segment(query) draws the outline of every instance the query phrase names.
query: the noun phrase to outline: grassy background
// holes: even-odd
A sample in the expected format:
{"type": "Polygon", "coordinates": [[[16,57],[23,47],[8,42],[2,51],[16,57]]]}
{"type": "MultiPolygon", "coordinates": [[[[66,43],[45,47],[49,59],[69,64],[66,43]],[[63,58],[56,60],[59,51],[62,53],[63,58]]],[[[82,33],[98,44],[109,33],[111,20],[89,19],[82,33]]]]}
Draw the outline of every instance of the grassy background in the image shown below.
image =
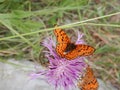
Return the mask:
{"type": "Polygon", "coordinates": [[[9,58],[14,58],[19,59],[26,58],[30,60],[44,60],[39,56],[42,54],[41,52],[43,48],[44,47],[40,46],[40,42],[47,36],[45,35],[53,35],[54,25],[57,24],[61,26],[63,28],[67,28],[64,30],[79,30],[85,34],[84,38],[87,43],[95,47],[96,49],[95,56],[94,54],[91,58],[90,56],[90,61],[91,65],[95,68],[96,76],[101,79],[105,81],[110,81],[115,86],[119,89],[120,81],[120,68],[119,70],[120,64],[120,0],[108,0],[110,1],[104,0],[0,0],[0,60],[2,63],[5,59],[5,61],[9,58]]]}

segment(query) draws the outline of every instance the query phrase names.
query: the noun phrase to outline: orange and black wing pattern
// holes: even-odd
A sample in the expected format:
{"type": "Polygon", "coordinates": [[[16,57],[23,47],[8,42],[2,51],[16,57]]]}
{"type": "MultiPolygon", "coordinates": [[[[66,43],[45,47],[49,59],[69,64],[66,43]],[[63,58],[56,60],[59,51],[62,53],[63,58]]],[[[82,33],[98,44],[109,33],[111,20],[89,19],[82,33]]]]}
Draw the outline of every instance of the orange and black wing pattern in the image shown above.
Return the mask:
{"type": "Polygon", "coordinates": [[[67,46],[69,42],[70,44],[70,40],[66,33],[61,29],[57,27],[56,28],[54,31],[55,37],[56,35],[57,41],[58,43],[56,47],[56,51],[58,54],[59,55],[62,57],[66,56],[63,54],[65,53],[63,53],[67,46]]]}
{"type": "Polygon", "coordinates": [[[95,50],[93,47],[87,45],[81,44],[77,44],[79,45],[74,45],[76,46],[75,49],[74,49],[65,55],[65,59],[66,58],[70,60],[75,58],[79,56],[87,56],[93,54],[95,50]]]}
{"type": "Polygon", "coordinates": [[[78,85],[78,86],[80,89],[81,90],[98,90],[99,85],[95,76],[94,75],[93,70],[88,66],[86,70],[86,72],[82,79],[83,80],[79,80],[78,85]]]}

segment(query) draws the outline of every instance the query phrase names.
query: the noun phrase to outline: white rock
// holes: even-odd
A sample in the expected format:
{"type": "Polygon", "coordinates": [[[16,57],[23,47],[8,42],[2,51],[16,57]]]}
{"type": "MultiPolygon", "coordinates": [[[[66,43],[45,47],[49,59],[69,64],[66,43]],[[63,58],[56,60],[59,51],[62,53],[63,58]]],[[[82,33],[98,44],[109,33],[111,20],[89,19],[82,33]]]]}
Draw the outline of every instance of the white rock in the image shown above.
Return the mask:
{"type": "MultiPolygon", "coordinates": [[[[29,61],[23,60],[18,61],[18,60],[11,59],[10,61],[9,59],[7,63],[4,63],[0,62],[0,90],[54,90],[53,87],[48,84],[48,83],[41,79],[33,79],[31,80],[29,76],[30,73],[34,71],[35,71],[35,64],[29,61]]],[[[98,80],[100,85],[99,90],[118,90],[114,88],[113,89],[112,85],[106,85],[102,80],[98,80]]],[[[42,70],[43,68],[39,66],[39,70],[40,69],[42,70]]],[[[77,87],[76,90],[79,90],[77,87]]]]}

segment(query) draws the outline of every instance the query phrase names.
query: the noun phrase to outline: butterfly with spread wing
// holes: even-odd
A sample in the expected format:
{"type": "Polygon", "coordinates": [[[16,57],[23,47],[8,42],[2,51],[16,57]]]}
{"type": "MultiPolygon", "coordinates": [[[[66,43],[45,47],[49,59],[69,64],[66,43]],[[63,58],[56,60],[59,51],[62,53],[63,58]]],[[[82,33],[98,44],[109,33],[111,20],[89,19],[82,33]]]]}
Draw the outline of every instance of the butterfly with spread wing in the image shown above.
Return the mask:
{"type": "Polygon", "coordinates": [[[71,60],[77,58],[79,56],[87,56],[93,54],[93,53],[95,50],[96,49],[91,46],[83,44],[78,44],[72,43],[70,39],[64,31],[65,30],[63,30],[60,28],[56,27],[56,30],[55,28],[54,33],[57,39],[58,43],[56,47],[56,51],[58,54],[59,55],[62,57],[67,58],[65,59],[71,60]]]}
{"type": "Polygon", "coordinates": [[[95,76],[93,72],[92,67],[91,69],[89,65],[86,69],[85,76],[84,74],[83,78],[78,81],[78,86],[80,89],[81,90],[98,90],[99,85],[95,76]]]}

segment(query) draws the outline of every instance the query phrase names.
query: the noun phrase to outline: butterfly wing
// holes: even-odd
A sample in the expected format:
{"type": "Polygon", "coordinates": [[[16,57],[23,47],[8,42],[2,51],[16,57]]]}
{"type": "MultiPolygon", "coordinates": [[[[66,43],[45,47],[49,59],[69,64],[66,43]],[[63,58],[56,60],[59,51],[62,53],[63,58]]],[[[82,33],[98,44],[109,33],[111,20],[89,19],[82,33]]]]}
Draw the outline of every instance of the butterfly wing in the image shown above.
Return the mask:
{"type": "Polygon", "coordinates": [[[55,28],[54,33],[57,39],[58,43],[61,43],[59,44],[64,43],[70,43],[70,39],[64,31],[60,28],[56,27],[56,30],[55,28]]]}
{"type": "Polygon", "coordinates": [[[56,47],[56,51],[58,54],[59,55],[62,57],[64,57],[64,52],[68,44],[69,42],[70,44],[70,39],[65,32],[61,29],[57,27],[56,28],[54,31],[54,33],[57,39],[58,43],[56,47]]]}
{"type": "Polygon", "coordinates": [[[98,90],[98,85],[99,87],[96,77],[94,75],[93,70],[88,66],[86,70],[86,72],[82,79],[82,81],[81,79],[78,83],[78,87],[82,88],[80,89],[83,90],[98,90]]]}
{"type": "Polygon", "coordinates": [[[66,54],[65,57],[66,58],[70,60],[78,57],[79,56],[87,56],[93,54],[93,53],[95,50],[96,49],[92,47],[87,45],[82,44],[78,44],[77,46],[76,44],[76,48],[66,54]]]}
{"type": "Polygon", "coordinates": [[[61,44],[57,44],[56,49],[57,54],[62,57],[65,57],[65,54],[63,53],[67,46],[67,44],[65,43],[59,43],[61,44]]]}

